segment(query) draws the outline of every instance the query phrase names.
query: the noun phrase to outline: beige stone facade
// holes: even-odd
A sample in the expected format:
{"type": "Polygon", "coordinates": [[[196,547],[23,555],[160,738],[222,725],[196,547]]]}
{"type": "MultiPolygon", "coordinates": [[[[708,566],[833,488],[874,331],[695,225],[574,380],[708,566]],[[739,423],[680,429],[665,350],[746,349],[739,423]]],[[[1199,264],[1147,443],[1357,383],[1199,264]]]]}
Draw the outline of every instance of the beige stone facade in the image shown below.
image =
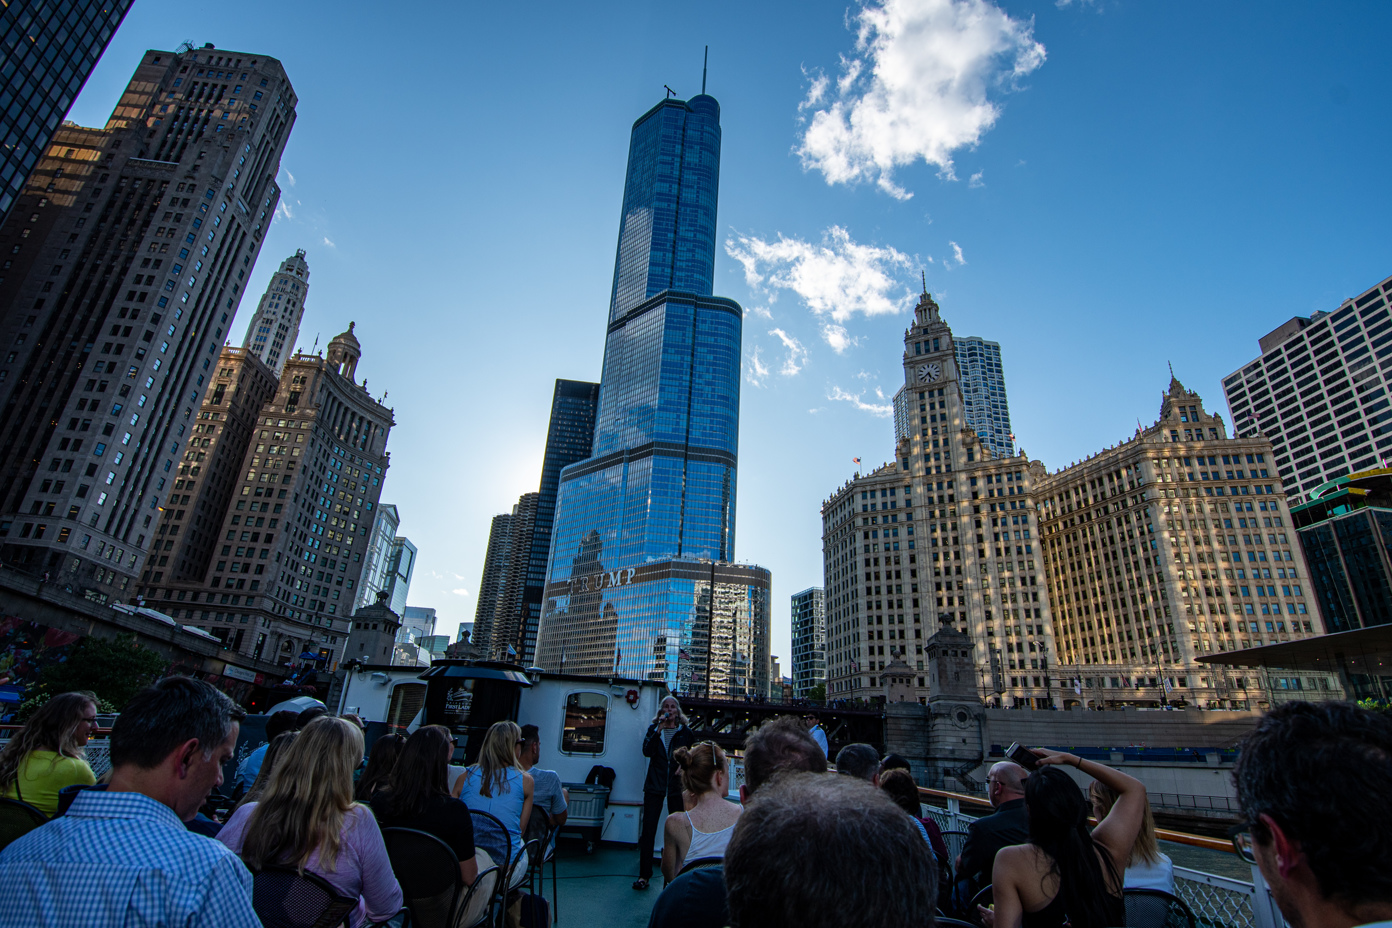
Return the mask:
{"type": "Polygon", "coordinates": [[[355,376],[361,349],[351,327],[331,341],[325,356],[296,354],[288,359],[275,393],[259,411],[226,507],[214,517],[214,549],[202,576],[186,582],[149,579],[138,590],[150,604],[183,623],[201,627],[225,641],[230,649],[283,666],[311,661],[329,670],[344,657],[355,597],[362,575],[371,526],[391,459],[385,448],[394,419],[392,411],[373,398],[355,376]]]}
{"type": "Polygon", "coordinates": [[[1034,483],[1046,471],[1023,455],[996,459],[966,422],[952,332],[926,292],[916,305],[913,325],[905,332],[901,425],[894,460],[848,482],[823,503],[824,581],[826,590],[828,699],[869,699],[885,696],[884,673],[898,651],[912,671],[917,700],[927,703],[931,685],[924,643],[941,629],[952,629],[969,636],[976,657],[972,685],[992,705],[1042,707],[1060,704],[1060,681],[1055,672],[1051,617],[1040,555],[1034,483]]]}
{"type": "Polygon", "coordinates": [[[1195,662],[1198,655],[1293,640],[1323,631],[1269,441],[1260,437],[1230,437],[1221,417],[1207,412],[1200,397],[1172,378],[1156,422],[1122,443],[1036,481],[1044,572],[1053,606],[1060,673],[1066,680],[1065,704],[1158,706],[1165,702],[1206,708],[1259,709],[1287,695],[1329,690],[1337,684],[1326,675],[1271,672],[1269,678],[1252,669],[1212,667],[1195,662]]]}

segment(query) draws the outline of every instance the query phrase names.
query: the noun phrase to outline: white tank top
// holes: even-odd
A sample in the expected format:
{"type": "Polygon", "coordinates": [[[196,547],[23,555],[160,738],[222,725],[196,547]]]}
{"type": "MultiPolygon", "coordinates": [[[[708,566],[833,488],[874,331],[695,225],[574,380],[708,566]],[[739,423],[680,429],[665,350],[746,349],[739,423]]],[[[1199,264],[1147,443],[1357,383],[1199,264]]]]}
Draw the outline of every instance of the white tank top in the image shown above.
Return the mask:
{"type": "Polygon", "coordinates": [[[690,846],[685,856],[685,861],[689,862],[700,859],[713,858],[723,858],[733,830],[733,824],[719,831],[709,833],[700,831],[691,820],[689,813],[683,813],[687,818],[692,834],[690,846]]]}

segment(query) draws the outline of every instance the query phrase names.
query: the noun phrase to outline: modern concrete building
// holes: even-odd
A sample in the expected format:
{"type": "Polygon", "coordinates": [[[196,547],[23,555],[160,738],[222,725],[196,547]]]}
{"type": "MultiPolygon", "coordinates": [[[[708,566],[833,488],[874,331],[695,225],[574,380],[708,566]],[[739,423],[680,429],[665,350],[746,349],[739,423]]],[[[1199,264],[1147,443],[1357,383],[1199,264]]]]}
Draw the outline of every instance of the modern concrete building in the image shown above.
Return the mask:
{"type": "Polygon", "coordinates": [[[478,590],[471,643],[488,654],[492,644],[494,616],[499,604],[502,600],[512,568],[514,525],[516,518],[512,512],[495,515],[492,521],[482,574],[478,590]]]}
{"type": "Polygon", "coordinates": [[[4,266],[0,297],[0,487],[0,559],[101,599],[131,596],[154,540],[160,507],[169,503],[177,465],[189,449],[195,413],[215,376],[214,367],[280,194],[274,180],[295,116],[296,96],[279,62],[263,55],[207,49],[146,52],[105,128],[60,127],[12,209],[34,221],[8,222],[0,232],[4,266]]]}
{"type": "Polygon", "coordinates": [[[528,493],[521,496],[509,516],[494,517],[493,531],[506,533],[498,536],[491,535],[478,604],[472,642],[486,654],[500,660],[522,661],[521,649],[526,611],[524,599],[540,494],[528,493]]]}
{"type": "Polygon", "coordinates": [[[391,559],[400,523],[399,509],[394,504],[382,504],[377,507],[372,521],[361,580],[354,604],[354,610],[376,603],[376,592],[388,589],[390,585],[391,559]]]}
{"type": "Polygon", "coordinates": [[[304,250],[300,249],[291,257],[284,260],[270,281],[249,324],[243,347],[261,359],[278,377],[284,366],[285,359],[293,348],[298,337],[300,324],[303,317],[309,284],[309,272],[304,250]]]}
{"type": "MultiPolygon", "coordinates": [[[[560,478],[536,655],[538,666],[666,680],[670,687],[741,690],[749,679],[768,685],[767,650],[704,648],[695,640],[707,634],[694,610],[701,597],[693,572],[732,570],[731,586],[754,598],[767,571],[727,564],[734,556],[742,311],[736,302],[712,296],[721,136],[719,103],[703,93],[687,101],[665,99],[637,120],[632,129],[592,457],[564,468],[560,478]],[[711,663],[688,672],[672,652],[711,652],[711,663]],[[739,666],[717,666],[728,658],[739,666]]],[[[716,582],[713,624],[721,614],[724,587],[716,582]]]]}
{"type": "Polygon", "coordinates": [[[518,651],[524,666],[531,666],[535,661],[536,634],[539,624],[561,472],[565,467],[590,457],[593,447],[595,419],[599,395],[599,384],[558,379],[555,384],[534,525],[532,529],[525,587],[523,593],[523,626],[518,651]]]}
{"type": "Polygon", "coordinates": [[[925,292],[916,304],[913,324],[905,333],[902,358],[904,389],[899,403],[907,429],[897,437],[894,460],[846,482],[822,506],[826,602],[828,698],[881,698],[886,691],[882,675],[898,654],[911,671],[918,700],[926,703],[932,686],[923,646],[940,629],[954,629],[970,636],[977,653],[975,684],[983,699],[1009,706],[1049,707],[1059,704],[1059,679],[1051,673],[1055,661],[1050,610],[1039,560],[1034,482],[1044,469],[1024,456],[998,458],[966,422],[957,347],[937,303],[925,292]]]}
{"type": "Polygon", "coordinates": [[[214,523],[217,542],[203,578],[190,582],[148,580],[135,590],[158,610],[230,642],[229,648],[282,665],[310,662],[329,669],[341,657],[363,571],[369,533],[390,459],[385,447],[394,421],[392,411],[373,399],[355,377],[361,349],[351,327],[330,341],[326,356],[295,354],[288,360],[275,395],[259,410],[258,427],[236,474],[230,503],[214,523]]]}
{"type": "MultiPolygon", "coordinates": [[[[45,0],[7,0],[0,12],[0,56],[4,61],[4,87],[0,97],[0,197],[0,227],[4,223],[25,182],[129,8],[131,0],[84,0],[59,5],[45,0]]],[[[28,222],[39,222],[36,214],[28,222]]]]}
{"type": "Polygon", "coordinates": [[[798,698],[806,697],[814,687],[826,684],[826,632],[825,593],[822,588],[815,587],[793,594],[791,600],[792,640],[792,678],[794,695],[798,698]]]}
{"type": "Polygon", "coordinates": [[[1273,448],[1272,473],[1278,475],[1293,505],[1308,501],[1316,487],[1354,472],[1378,466],[1392,451],[1392,314],[1392,277],[1332,310],[1293,318],[1259,340],[1261,355],[1222,380],[1235,432],[1243,437],[1259,435],[1269,440],[1273,448]]]}
{"type": "MultiPolygon", "coordinates": [[[[1323,632],[1307,587],[1309,577],[1281,484],[1272,471],[1270,443],[1262,436],[1231,437],[1221,417],[1206,411],[1200,396],[1172,377],[1155,422],[1125,441],[1051,474],[1039,474],[1034,480],[1044,572],[1053,609],[1058,657],[1054,670],[1064,684],[1065,704],[1157,706],[1168,703],[1206,708],[1259,709],[1281,699],[1290,688],[1271,687],[1258,675],[1197,663],[1198,655],[1294,640],[1323,632]]],[[[1338,682],[1322,674],[1306,682],[1318,689],[1338,682]]]]}

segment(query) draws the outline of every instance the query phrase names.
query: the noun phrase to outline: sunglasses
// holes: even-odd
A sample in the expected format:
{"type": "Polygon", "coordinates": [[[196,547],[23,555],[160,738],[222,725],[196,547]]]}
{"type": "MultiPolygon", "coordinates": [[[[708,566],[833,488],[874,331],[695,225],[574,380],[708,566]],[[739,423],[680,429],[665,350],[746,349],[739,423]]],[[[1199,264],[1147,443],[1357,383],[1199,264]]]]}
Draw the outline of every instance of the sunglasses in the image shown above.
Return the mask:
{"type": "Polygon", "coordinates": [[[1245,822],[1232,827],[1228,831],[1228,835],[1233,845],[1235,852],[1244,860],[1249,863],[1256,863],[1254,852],[1254,846],[1253,837],[1251,833],[1252,822],[1245,822]]]}

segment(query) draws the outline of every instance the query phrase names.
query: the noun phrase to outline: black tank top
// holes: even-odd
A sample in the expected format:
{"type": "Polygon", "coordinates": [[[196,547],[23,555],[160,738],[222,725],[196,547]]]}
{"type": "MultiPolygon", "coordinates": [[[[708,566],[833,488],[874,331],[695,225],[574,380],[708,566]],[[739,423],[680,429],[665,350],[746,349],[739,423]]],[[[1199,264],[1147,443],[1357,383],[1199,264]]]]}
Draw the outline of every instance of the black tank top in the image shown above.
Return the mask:
{"type": "MultiPolygon", "coordinates": [[[[1023,911],[1022,916],[1022,928],[1062,928],[1070,923],[1060,891],[1044,908],[1035,912],[1023,911]]],[[[1089,926],[1089,928],[1118,928],[1125,925],[1125,907],[1122,897],[1108,894],[1104,899],[1104,904],[1107,911],[1107,920],[1104,926],[1089,926]]]]}

